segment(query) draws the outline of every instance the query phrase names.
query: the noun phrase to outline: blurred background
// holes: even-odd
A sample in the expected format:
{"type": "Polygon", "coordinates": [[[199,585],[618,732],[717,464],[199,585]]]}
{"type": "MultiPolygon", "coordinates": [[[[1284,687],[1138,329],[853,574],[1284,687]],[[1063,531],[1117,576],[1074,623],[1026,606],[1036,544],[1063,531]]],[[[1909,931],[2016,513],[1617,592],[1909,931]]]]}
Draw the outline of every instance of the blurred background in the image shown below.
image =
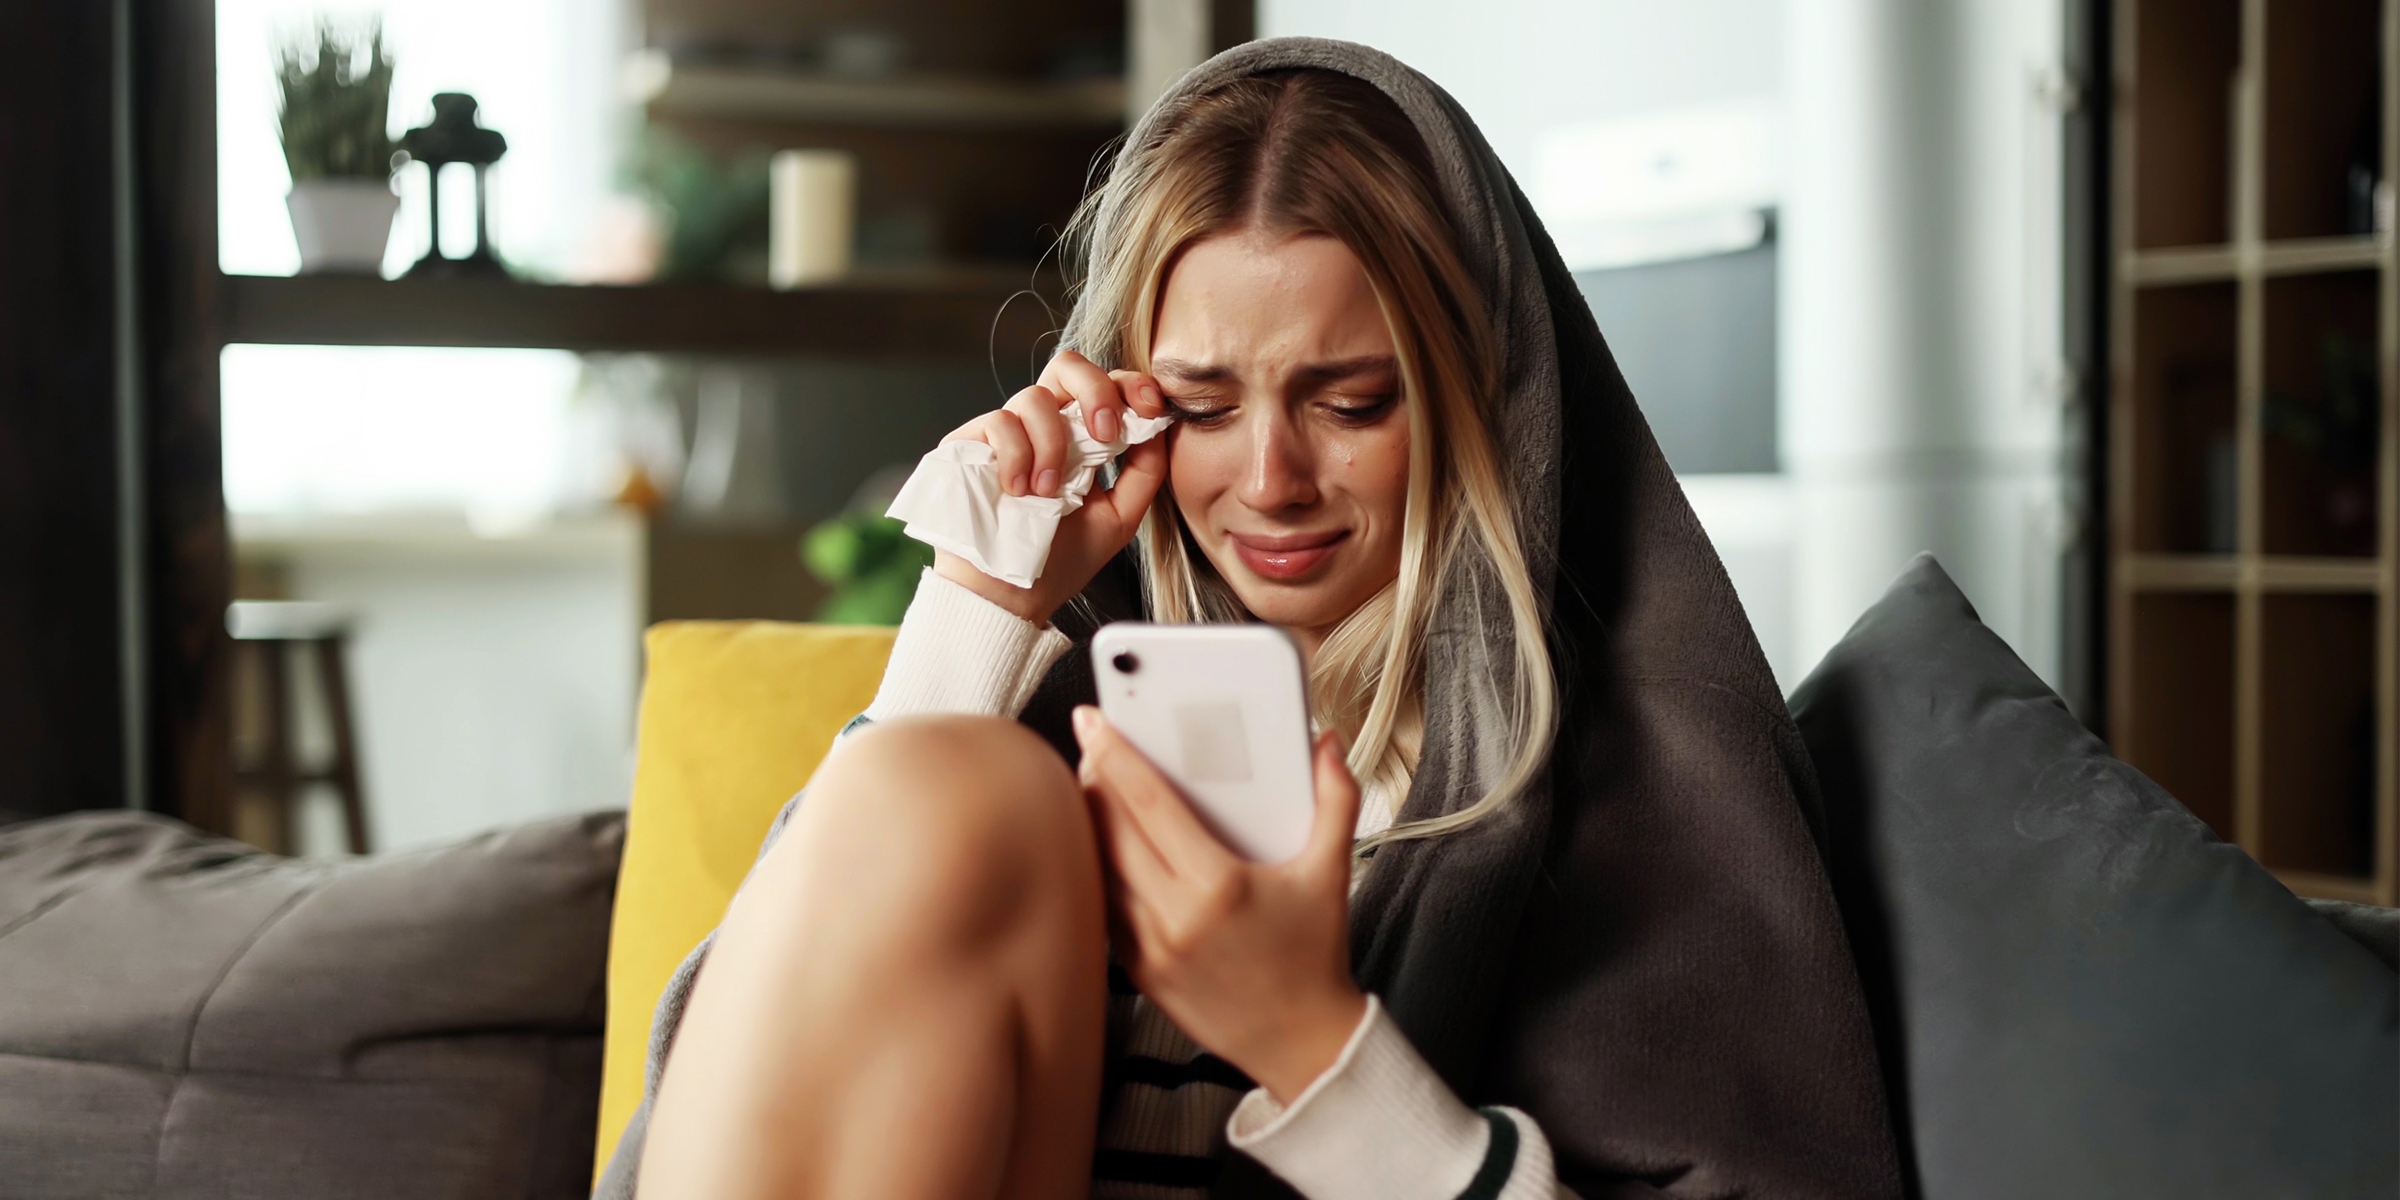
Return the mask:
{"type": "Polygon", "coordinates": [[[1062,310],[1052,243],[1112,142],[1167,82],[1211,53],[1255,36],[1318,35],[1374,44],[1432,76],[1473,114],[1556,238],[1789,690],[1918,550],[1934,550],[1995,630],[2116,748],[2304,891],[2394,902],[2394,273],[2389,192],[2392,14],[2378,0],[1481,0],[380,0],[134,0],[131,25],[41,7],[0,19],[28,80],[0,108],[9,255],[33,265],[32,241],[81,249],[53,267],[0,270],[10,385],[7,620],[6,753],[31,765],[0,806],[34,811],[132,801],[295,853],[411,847],[539,815],[622,804],[629,785],[644,626],[670,619],[895,620],[923,555],[875,517],[916,455],[1032,378],[1062,310]],[[41,86],[82,103],[37,112],[41,86]]]}

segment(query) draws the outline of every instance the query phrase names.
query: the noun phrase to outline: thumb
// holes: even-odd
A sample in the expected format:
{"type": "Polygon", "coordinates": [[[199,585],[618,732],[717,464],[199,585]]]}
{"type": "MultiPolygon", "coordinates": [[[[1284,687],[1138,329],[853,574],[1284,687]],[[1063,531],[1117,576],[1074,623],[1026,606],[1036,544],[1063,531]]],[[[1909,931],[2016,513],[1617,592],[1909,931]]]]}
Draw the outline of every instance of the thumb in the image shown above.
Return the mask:
{"type": "Polygon", "coordinates": [[[1166,474],[1166,454],[1164,439],[1154,439],[1132,449],[1123,461],[1122,467],[1112,487],[1103,495],[1095,495],[1089,499],[1106,504],[1118,526],[1129,538],[1157,495],[1166,474]]]}
{"type": "Polygon", "coordinates": [[[1318,869],[1338,868],[1347,875],[1361,804],[1361,791],[1346,763],[1342,739],[1330,729],[1318,737],[1313,753],[1313,780],[1315,795],[1315,812],[1305,858],[1318,869]]]}

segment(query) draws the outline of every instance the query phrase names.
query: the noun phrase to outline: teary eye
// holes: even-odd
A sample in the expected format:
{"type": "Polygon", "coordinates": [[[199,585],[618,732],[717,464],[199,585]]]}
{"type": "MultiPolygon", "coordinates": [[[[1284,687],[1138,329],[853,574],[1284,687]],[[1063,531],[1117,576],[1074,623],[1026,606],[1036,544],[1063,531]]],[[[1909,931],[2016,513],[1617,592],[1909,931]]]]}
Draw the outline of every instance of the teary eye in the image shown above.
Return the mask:
{"type": "Polygon", "coordinates": [[[1329,397],[1325,406],[1338,419],[1347,424],[1362,425],[1374,423],[1393,410],[1399,397],[1397,392],[1374,395],[1340,395],[1329,397]]]}
{"type": "Polygon", "coordinates": [[[1233,412],[1232,406],[1216,400],[1207,398],[1166,396],[1165,401],[1170,414],[1180,423],[1206,429],[1221,423],[1233,412]]]}

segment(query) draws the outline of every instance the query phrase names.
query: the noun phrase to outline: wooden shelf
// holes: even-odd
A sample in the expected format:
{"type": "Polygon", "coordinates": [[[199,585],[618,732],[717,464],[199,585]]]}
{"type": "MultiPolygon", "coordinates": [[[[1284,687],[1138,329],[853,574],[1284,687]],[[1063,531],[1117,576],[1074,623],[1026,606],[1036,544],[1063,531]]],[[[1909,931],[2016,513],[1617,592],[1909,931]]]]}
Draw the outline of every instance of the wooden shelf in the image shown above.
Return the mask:
{"type": "Polygon", "coordinates": [[[841,283],[788,291],[715,285],[559,286],[484,280],[395,280],[326,276],[274,277],[228,276],[223,279],[226,342],[337,345],[545,348],[592,352],[632,351],[970,360],[1019,364],[1055,322],[1041,304],[1024,294],[1033,275],[1027,268],[960,269],[861,275],[841,283]]]}
{"type": "Polygon", "coordinates": [[[1054,128],[1078,131],[1121,127],[1125,121],[1125,87],[1122,78],[1093,78],[1053,82],[914,75],[880,79],[857,79],[768,67],[685,61],[657,51],[643,51],[628,59],[624,80],[633,97],[654,112],[676,116],[764,120],[823,125],[956,128],[1054,128]]]}
{"type": "Polygon", "coordinates": [[[2400,631],[2400,279],[2390,213],[2364,183],[2391,179],[2400,160],[2400,75],[2379,65],[2400,61],[2400,0],[2115,0],[2111,167],[2110,399],[2106,427],[2109,497],[2108,732],[2121,754],[2302,895],[2400,904],[2400,631]],[[2354,413],[2361,396],[2381,408],[2370,446],[2354,413]]]}
{"type": "Polygon", "coordinates": [[[2127,554],[2118,556],[2117,571],[2121,586],[2140,592],[2197,591],[2232,591],[2239,581],[2240,565],[2232,555],[2127,554]]]}
{"type": "Polygon", "coordinates": [[[2374,269],[2381,263],[2384,250],[2377,237],[2349,236],[2300,239],[2259,243],[2247,252],[2234,244],[2135,250],[2126,256],[2121,268],[2132,286],[2151,287],[2235,280],[2246,276],[2271,277],[2374,269]]]}
{"type": "Polygon", "coordinates": [[[2130,554],[2119,556],[2118,569],[2121,585],[2139,592],[2200,591],[2231,591],[2244,586],[2272,592],[2338,592],[2375,593],[2382,587],[2383,573],[2375,559],[2274,557],[2247,558],[2231,555],[2130,554]]]}

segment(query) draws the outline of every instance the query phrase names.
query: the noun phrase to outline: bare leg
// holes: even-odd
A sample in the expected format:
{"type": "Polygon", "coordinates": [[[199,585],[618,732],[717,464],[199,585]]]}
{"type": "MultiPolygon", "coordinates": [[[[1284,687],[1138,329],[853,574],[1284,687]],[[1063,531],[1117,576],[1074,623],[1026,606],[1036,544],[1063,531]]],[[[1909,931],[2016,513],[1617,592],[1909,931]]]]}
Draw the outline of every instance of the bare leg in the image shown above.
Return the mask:
{"type": "Polygon", "coordinates": [[[861,732],[821,768],[786,833],[754,872],[724,920],[669,1058],[641,1163],[640,1192],[650,1197],[1056,1198],[1087,1191],[1105,1026],[1105,928],[1097,845],[1073,775],[1043,743],[1015,724],[981,717],[896,721],[861,732]]]}

